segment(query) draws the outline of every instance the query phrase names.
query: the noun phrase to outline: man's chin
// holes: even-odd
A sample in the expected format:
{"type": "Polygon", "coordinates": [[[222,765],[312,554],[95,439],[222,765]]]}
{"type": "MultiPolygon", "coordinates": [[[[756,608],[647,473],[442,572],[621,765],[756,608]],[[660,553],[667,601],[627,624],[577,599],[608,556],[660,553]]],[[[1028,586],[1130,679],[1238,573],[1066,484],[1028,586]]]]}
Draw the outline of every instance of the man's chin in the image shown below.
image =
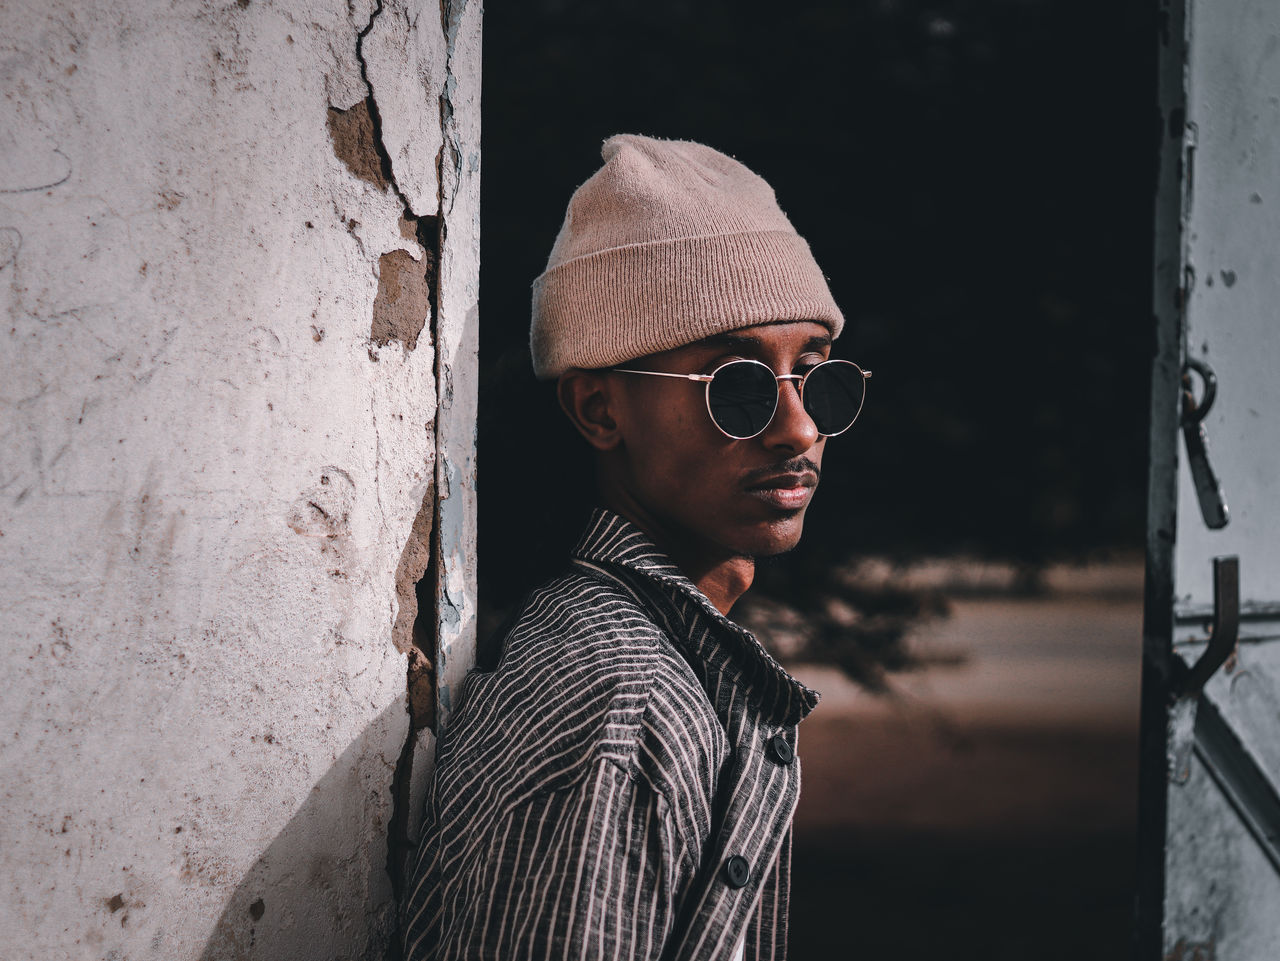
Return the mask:
{"type": "Polygon", "coordinates": [[[803,512],[798,512],[798,516],[773,523],[760,530],[751,532],[750,543],[743,546],[740,552],[743,556],[759,557],[770,557],[784,554],[796,548],[801,540],[803,525],[803,512]]]}

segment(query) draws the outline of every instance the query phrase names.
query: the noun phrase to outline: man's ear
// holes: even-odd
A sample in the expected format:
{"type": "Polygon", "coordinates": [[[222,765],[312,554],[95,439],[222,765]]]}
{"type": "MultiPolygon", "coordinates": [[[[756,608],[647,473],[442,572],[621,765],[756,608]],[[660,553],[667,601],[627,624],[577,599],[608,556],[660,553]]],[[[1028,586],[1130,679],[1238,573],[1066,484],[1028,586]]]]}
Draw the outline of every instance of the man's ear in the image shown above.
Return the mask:
{"type": "Polygon", "coordinates": [[[570,368],[560,376],[557,386],[557,394],[560,405],[575,427],[594,448],[601,451],[613,450],[623,441],[613,409],[618,400],[613,393],[614,384],[605,372],[575,368],[570,368]]]}

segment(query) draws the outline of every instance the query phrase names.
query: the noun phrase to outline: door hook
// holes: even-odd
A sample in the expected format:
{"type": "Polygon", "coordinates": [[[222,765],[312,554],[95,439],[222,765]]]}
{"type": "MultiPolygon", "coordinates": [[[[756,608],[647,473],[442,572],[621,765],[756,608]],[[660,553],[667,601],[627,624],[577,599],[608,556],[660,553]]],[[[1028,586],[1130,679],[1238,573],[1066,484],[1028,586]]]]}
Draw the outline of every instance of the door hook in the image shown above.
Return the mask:
{"type": "Polygon", "coordinates": [[[1239,628],[1239,565],[1237,555],[1230,555],[1213,558],[1214,584],[1214,604],[1212,630],[1208,646],[1186,674],[1176,693],[1181,697],[1195,697],[1199,695],[1208,679],[1216,672],[1236,648],[1239,628]]]}
{"type": "Polygon", "coordinates": [[[1189,458],[1189,464],[1202,516],[1207,526],[1214,530],[1224,528],[1228,521],[1228,511],[1221,485],[1208,460],[1207,438],[1203,422],[1214,402],[1217,390],[1217,379],[1211,367],[1203,361],[1187,357],[1182,370],[1182,387],[1181,424],[1189,458]],[[1203,381],[1203,395],[1198,402],[1194,395],[1190,373],[1193,369],[1203,381]]]}

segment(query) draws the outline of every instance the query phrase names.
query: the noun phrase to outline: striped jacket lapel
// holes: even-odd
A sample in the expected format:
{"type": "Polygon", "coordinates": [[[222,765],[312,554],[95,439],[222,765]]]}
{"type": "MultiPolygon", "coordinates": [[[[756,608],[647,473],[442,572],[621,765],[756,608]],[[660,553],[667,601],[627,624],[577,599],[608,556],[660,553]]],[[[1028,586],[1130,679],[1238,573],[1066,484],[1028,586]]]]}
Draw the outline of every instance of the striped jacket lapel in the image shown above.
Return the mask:
{"type": "Polygon", "coordinates": [[[796,750],[796,726],[816,705],[820,696],[791,676],[762,646],[752,633],[722,615],[706,597],[635,525],[606,509],[596,509],[574,553],[575,562],[617,582],[641,602],[691,662],[732,745],[734,761],[724,769],[717,790],[715,830],[704,853],[699,878],[663,955],[669,961],[727,961],[741,933],[746,932],[745,961],[778,961],[785,957],[792,821],[800,793],[801,769],[796,750]],[[753,878],[739,888],[727,876],[730,859],[743,859],[753,878]],[[781,764],[771,739],[785,740],[791,760],[781,764]]]}

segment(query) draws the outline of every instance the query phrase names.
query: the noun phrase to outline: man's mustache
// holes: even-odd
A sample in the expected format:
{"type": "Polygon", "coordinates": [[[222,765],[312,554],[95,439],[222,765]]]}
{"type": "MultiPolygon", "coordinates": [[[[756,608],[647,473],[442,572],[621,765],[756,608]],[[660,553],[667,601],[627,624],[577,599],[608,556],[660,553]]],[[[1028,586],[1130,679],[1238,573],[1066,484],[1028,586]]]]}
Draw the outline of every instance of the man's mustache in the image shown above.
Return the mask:
{"type": "Polygon", "coordinates": [[[812,472],[820,481],[821,471],[817,464],[807,457],[799,456],[769,467],[756,469],[747,474],[743,481],[748,485],[756,481],[782,474],[812,472]]]}

